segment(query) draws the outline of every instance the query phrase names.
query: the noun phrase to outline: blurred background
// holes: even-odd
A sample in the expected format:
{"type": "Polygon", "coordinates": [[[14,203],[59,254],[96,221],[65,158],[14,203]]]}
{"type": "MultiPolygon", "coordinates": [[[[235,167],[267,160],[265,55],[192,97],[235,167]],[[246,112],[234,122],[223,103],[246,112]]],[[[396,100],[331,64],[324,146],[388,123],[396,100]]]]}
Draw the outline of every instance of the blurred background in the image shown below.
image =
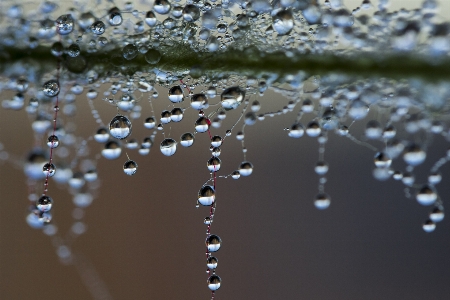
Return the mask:
{"type": "MultiPolygon", "coordinates": [[[[414,198],[406,198],[403,184],[392,179],[382,182],[373,179],[373,152],[331,132],[324,156],[330,167],[325,190],[331,197],[331,207],[320,212],[312,203],[317,193],[318,177],[314,172],[319,146],[317,140],[306,136],[299,139],[291,139],[283,129],[291,126],[297,113],[288,113],[261,121],[245,128],[245,146],[248,150],[247,158],[254,166],[253,175],[237,179],[218,179],[216,193],[217,208],[211,230],[223,240],[221,249],[215,255],[219,260],[216,272],[223,280],[215,299],[418,299],[448,299],[450,292],[449,222],[445,218],[432,233],[424,233],[422,226],[430,208],[419,205],[414,198]]],[[[164,157],[158,149],[163,136],[159,133],[149,155],[141,157],[135,149],[126,152],[139,166],[135,176],[126,176],[121,169],[127,159],[124,150],[119,159],[110,161],[100,156],[96,162],[101,186],[95,200],[85,211],[84,223],[88,229],[74,241],[70,249],[73,254],[71,264],[59,258],[55,250],[61,241],[28,226],[25,219],[28,213],[28,199],[27,179],[20,164],[35,145],[31,121],[25,110],[15,111],[0,109],[0,140],[11,158],[0,163],[0,299],[209,299],[205,258],[205,226],[202,220],[210,213],[207,207],[195,208],[198,190],[210,176],[205,163],[210,157],[208,133],[197,134],[194,145],[188,149],[180,146],[173,157],[164,157]]],[[[71,238],[74,204],[67,188],[51,180],[48,193],[54,200],[53,219],[61,238],[71,238]]],[[[87,138],[98,129],[85,96],[86,90],[76,99],[77,112],[71,119],[76,136],[87,138]]],[[[239,124],[221,148],[222,168],[218,175],[230,174],[243,160],[241,142],[234,137],[239,124]]],[[[448,150],[448,141],[438,135],[428,149],[427,161],[415,171],[417,182],[425,182],[430,168],[448,150]]],[[[263,97],[253,96],[249,99],[261,101],[261,112],[278,111],[290,101],[269,89],[263,97]]],[[[181,123],[172,125],[165,133],[178,141],[181,134],[193,130],[196,113],[190,109],[181,123]]],[[[143,108],[141,118],[133,121],[133,137],[139,139],[152,133],[142,125],[145,117],[153,115],[145,97],[140,104],[143,108]]],[[[94,104],[105,124],[116,115],[117,109],[98,98],[94,104]]],[[[441,169],[443,180],[437,187],[444,203],[450,194],[448,165],[441,169]]],[[[239,117],[240,111],[230,112],[220,128],[211,130],[212,134],[224,135],[239,117]]],[[[351,129],[353,136],[361,138],[366,120],[384,118],[380,112],[373,112],[364,121],[355,123],[351,129]]],[[[168,106],[167,89],[158,88],[160,96],[154,102],[156,113],[168,106]]],[[[91,158],[101,151],[103,145],[89,141],[91,158]]],[[[393,1],[393,5],[408,6],[414,1],[393,1]]],[[[393,163],[393,169],[405,167],[400,158],[393,163]]],[[[9,99],[12,94],[2,93],[0,100],[9,99]]],[[[220,101],[217,96],[211,103],[220,101]]]]}

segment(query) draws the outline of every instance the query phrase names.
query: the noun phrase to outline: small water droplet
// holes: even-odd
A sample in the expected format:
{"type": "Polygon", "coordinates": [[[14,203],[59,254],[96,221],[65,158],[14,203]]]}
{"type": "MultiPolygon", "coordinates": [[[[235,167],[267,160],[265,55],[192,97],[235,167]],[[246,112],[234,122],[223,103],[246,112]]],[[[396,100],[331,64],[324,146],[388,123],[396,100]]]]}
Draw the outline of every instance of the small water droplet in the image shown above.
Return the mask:
{"type": "Polygon", "coordinates": [[[138,166],[136,162],[132,160],[127,160],[123,166],[123,170],[126,175],[130,175],[130,176],[135,174],[138,166]]]}

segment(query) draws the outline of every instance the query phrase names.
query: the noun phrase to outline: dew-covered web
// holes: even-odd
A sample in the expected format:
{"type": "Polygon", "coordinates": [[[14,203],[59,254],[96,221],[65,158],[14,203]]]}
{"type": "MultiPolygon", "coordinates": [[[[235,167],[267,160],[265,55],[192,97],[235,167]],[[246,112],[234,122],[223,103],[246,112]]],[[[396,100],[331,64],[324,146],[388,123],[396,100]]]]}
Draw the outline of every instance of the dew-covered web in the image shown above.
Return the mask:
{"type": "Polygon", "coordinates": [[[206,1],[200,0],[120,2],[110,1],[74,1],[68,5],[49,2],[15,4],[11,1],[1,1],[0,27],[2,111],[10,113],[25,110],[35,137],[26,160],[15,155],[6,140],[0,140],[0,158],[2,165],[23,168],[29,193],[29,211],[25,221],[33,228],[40,229],[51,238],[57,255],[63,264],[74,264],[94,299],[113,299],[100,277],[84,255],[72,252],[72,245],[88,228],[84,217],[88,208],[101,193],[97,164],[101,160],[123,160],[123,170],[117,169],[117,177],[126,175],[138,177],[140,168],[147,168],[139,162],[142,156],[174,156],[179,151],[196,151],[200,148],[210,148],[204,175],[198,176],[197,207],[206,206],[206,262],[207,284],[213,300],[223,280],[215,273],[219,262],[216,253],[222,246],[221,237],[211,232],[218,201],[225,192],[220,187],[222,180],[241,179],[254,173],[252,158],[257,149],[248,148],[248,139],[257,138],[247,130],[271,118],[280,118],[287,125],[278,132],[294,139],[314,138],[318,143],[314,168],[303,171],[317,174],[317,195],[311,202],[318,210],[329,209],[333,196],[326,188],[330,166],[326,154],[334,150],[331,135],[368,149],[372,154],[367,160],[373,160],[373,177],[380,181],[396,180],[407,198],[412,198],[429,210],[423,215],[422,229],[431,233],[444,218],[444,203],[437,186],[442,180],[441,170],[450,159],[450,152],[432,147],[435,140],[449,140],[448,100],[450,96],[448,73],[450,45],[450,25],[443,20],[436,0],[426,0],[416,9],[389,11],[389,0],[372,1],[364,0],[359,6],[348,7],[340,0],[300,0],[206,1]],[[73,224],[67,234],[60,233],[51,213],[53,205],[70,205],[50,196],[56,185],[64,187],[73,196],[73,224]],[[221,162],[222,151],[242,151],[242,160],[221,162]],[[77,104],[85,100],[91,114],[76,117],[77,104]],[[89,135],[79,134],[76,124],[95,123],[89,135]],[[441,158],[434,163],[427,160],[430,150],[440,152],[441,158]],[[239,150],[228,146],[233,137],[240,142],[239,150]],[[430,166],[426,176],[416,170],[424,165],[430,166]],[[272,91],[277,99],[262,97],[272,91]],[[159,151],[149,153],[155,144],[159,146],[159,151]],[[354,128],[363,124],[364,130],[354,128]]]}

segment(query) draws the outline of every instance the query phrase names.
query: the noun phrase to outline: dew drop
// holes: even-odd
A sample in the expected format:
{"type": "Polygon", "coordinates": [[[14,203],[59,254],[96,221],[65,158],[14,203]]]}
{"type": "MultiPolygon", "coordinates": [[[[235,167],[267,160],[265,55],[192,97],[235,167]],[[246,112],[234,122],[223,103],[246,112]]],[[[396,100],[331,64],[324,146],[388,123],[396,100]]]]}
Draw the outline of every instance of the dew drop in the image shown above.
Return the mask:
{"type": "Polygon", "coordinates": [[[250,162],[246,161],[245,161],[243,162],[242,162],[239,168],[239,174],[243,176],[248,176],[252,174],[253,170],[253,166],[250,162]]]}
{"type": "Polygon", "coordinates": [[[98,35],[102,35],[105,31],[105,24],[101,21],[96,21],[90,26],[90,30],[95,34],[98,35]]]}
{"type": "Polygon", "coordinates": [[[194,141],[194,135],[192,133],[188,132],[182,135],[180,139],[180,144],[184,147],[189,147],[193,145],[194,141]]]}
{"type": "Polygon", "coordinates": [[[319,175],[323,175],[327,173],[329,169],[329,167],[327,163],[323,161],[318,161],[316,164],[315,169],[314,167],[315,172],[319,175]]]}
{"type": "Polygon", "coordinates": [[[208,170],[211,172],[216,172],[220,170],[221,164],[221,160],[217,157],[212,157],[208,160],[207,164],[208,170]]]}
{"type": "Polygon", "coordinates": [[[437,199],[437,194],[433,188],[427,185],[424,185],[419,191],[416,196],[416,200],[421,204],[426,206],[435,203],[437,199]]]}
{"type": "Polygon", "coordinates": [[[219,250],[222,242],[219,236],[215,235],[210,235],[206,240],[205,242],[208,250],[210,252],[215,252],[219,250]]]}
{"type": "Polygon", "coordinates": [[[208,131],[210,126],[210,121],[208,118],[204,117],[200,117],[195,123],[195,128],[197,132],[202,133],[208,131]]]}
{"type": "Polygon", "coordinates": [[[193,109],[200,110],[208,108],[208,100],[205,94],[194,94],[191,98],[191,106],[193,109]]]}
{"type": "Polygon", "coordinates": [[[153,27],[156,25],[157,21],[157,19],[155,13],[153,11],[149,11],[146,13],[145,22],[148,26],[153,27]]]}
{"type": "Polygon", "coordinates": [[[131,134],[132,130],[132,125],[130,121],[127,117],[120,115],[116,115],[111,121],[109,126],[110,134],[114,137],[121,140],[126,138],[131,134]]]}
{"type": "Polygon", "coordinates": [[[319,193],[316,197],[314,201],[314,204],[316,208],[321,210],[326,209],[330,206],[330,196],[324,193],[319,193]]]}
{"type": "Polygon", "coordinates": [[[225,89],[222,93],[221,96],[221,104],[224,109],[228,110],[235,109],[243,102],[245,95],[245,91],[240,88],[240,87],[236,86],[225,89]]]}
{"type": "Polygon", "coordinates": [[[216,275],[213,275],[209,277],[207,281],[208,287],[210,290],[215,291],[219,289],[221,285],[221,279],[220,277],[216,275]]]}
{"type": "Polygon", "coordinates": [[[161,53],[158,50],[154,49],[150,49],[145,53],[144,57],[147,62],[147,63],[152,64],[156,64],[160,61],[161,57],[161,53]]]}
{"type": "Polygon", "coordinates": [[[110,136],[107,129],[103,127],[102,127],[100,128],[99,128],[94,136],[94,138],[97,142],[101,143],[105,143],[109,138],[110,136]]]}
{"type": "Polygon", "coordinates": [[[51,210],[53,202],[52,198],[48,196],[44,195],[45,196],[42,196],[37,200],[36,205],[37,209],[42,212],[47,212],[51,210]]]}
{"type": "Polygon", "coordinates": [[[156,124],[155,119],[154,117],[148,117],[144,122],[144,126],[148,129],[152,129],[154,128],[156,124]]]}
{"type": "Polygon", "coordinates": [[[215,191],[213,187],[209,185],[205,185],[199,190],[198,195],[198,202],[203,205],[205,206],[209,206],[213,204],[215,200],[215,191]]]}
{"type": "Polygon", "coordinates": [[[112,26],[118,26],[122,24],[123,20],[122,16],[119,9],[116,7],[112,8],[111,8],[108,13],[109,13],[109,24],[112,26]]]}
{"type": "Polygon", "coordinates": [[[176,122],[180,122],[183,118],[183,110],[181,108],[177,107],[172,109],[170,119],[171,117],[171,121],[176,122]]]}
{"type": "Polygon", "coordinates": [[[59,140],[57,136],[56,135],[52,135],[48,137],[47,142],[48,147],[52,148],[53,149],[58,147],[59,145],[59,140]]]}
{"type": "Polygon", "coordinates": [[[189,4],[185,6],[182,12],[183,19],[188,22],[194,22],[199,19],[200,15],[200,10],[197,6],[192,4],[189,4]]]}
{"type": "Polygon", "coordinates": [[[137,56],[138,52],[138,51],[137,47],[133,44],[127,44],[122,50],[123,57],[127,60],[131,60],[135,58],[137,56]]]}
{"type": "Polygon", "coordinates": [[[376,167],[379,168],[387,168],[391,166],[392,160],[390,157],[390,156],[383,152],[379,152],[375,154],[374,161],[376,167]]]}
{"type": "Polygon", "coordinates": [[[217,268],[218,263],[218,259],[217,258],[213,256],[209,256],[207,259],[207,267],[212,270],[217,268]]]}
{"type": "Polygon", "coordinates": [[[172,103],[178,103],[183,101],[184,99],[184,95],[182,90],[180,86],[173,86],[173,87],[169,89],[168,95],[169,99],[172,103]]]}
{"type": "Polygon", "coordinates": [[[105,144],[105,148],[101,152],[104,157],[111,160],[116,159],[120,156],[122,150],[118,142],[111,140],[105,144]]]}
{"type": "Polygon", "coordinates": [[[236,170],[232,172],[231,175],[232,178],[235,179],[235,180],[240,178],[240,172],[237,170],[236,170]]]}
{"type": "Polygon", "coordinates": [[[74,27],[74,21],[71,15],[69,14],[64,14],[66,15],[62,15],[56,19],[55,23],[57,32],[61,35],[67,35],[71,33],[73,31],[74,27]]]}
{"type": "Polygon", "coordinates": [[[304,129],[303,125],[299,123],[294,123],[289,130],[288,136],[291,137],[295,138],[299,138],[303,136],[304,134],[304,129]]]}
{"type": "Polygon", "coordinates": [[[419,146],[415,144],[412,144],[406,148],[404,153],[403,156],[404,161],[409,165],[414,166],[416,166],[422,163],[423,163],[426,158],[426,152],[419,146]]]}
{"type": "Polygon", "coordinates": [[[160,145],[160,152],[166,156],[171,156],[174,154],[175,154],[177,147],[176,149],[177,144],[176,141],[171,138],[167,138],[163,140],[160,145]]]}
{"type": "Polygon", "coordinates": [[[60,89],[59,82],[55,80],[50,80],[46,82],[45,82],[43,86],[43,92],[46,96],[50,97],[54,97],[58,95],[60,91],[60,89]]]}
{"type": "Polygon", "coordinates": [[[436,225],[432,220],[428,219],[429,220],[426,220],[424,224],[422,226],[423,230],[428,233],[432,232],[436,229],[436,225]]]}
{"type": "Polygon", "coordinates": [[[130,176],[135,174],[138,166],[136,162],[132,160],[127,160],[123,166],[123,170],[126,175],[130,175],[130,176]]]}
{"type": "Polygon", "coordinates": [[[56,170],[55,166],[53,165],[55,164],[50,163],[46,163],[43,167],[43,171],[44,175],[51,177],[55,174],[56,170]]]}
{"type": "Polygon", "coordinates": [[[155,0],[153,8],[154,11],[159,14],[168,14],[171,8],[171,5],[169,1],[165,0],[155,0]]]}

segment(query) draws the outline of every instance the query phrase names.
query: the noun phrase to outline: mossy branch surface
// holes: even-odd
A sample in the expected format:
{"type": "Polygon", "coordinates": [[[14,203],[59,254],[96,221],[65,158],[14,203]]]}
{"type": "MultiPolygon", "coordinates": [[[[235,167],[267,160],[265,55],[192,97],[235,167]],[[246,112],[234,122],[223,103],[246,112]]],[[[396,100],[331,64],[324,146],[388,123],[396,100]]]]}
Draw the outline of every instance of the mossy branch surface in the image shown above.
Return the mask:
{"type": "MultiPolygon", "coordinates": [[[[369,54],[365,53],[349,55],[336,55],[331,53],[321,54],[305,54],[288,57],[283,52],[265,53],[258,51],[255,47],[243,51],[234,49],[223,52],[208,53],[204,52],[196,52],[185,45],[180,45],[162,46],[159,50],[163,56],[156,65],[150,65],[142,54],[131,60],[125,60],[120,49],[91,53],[83,52],[76,59],[63,54],[63,66],[71,73],[76,74],[83,73],[88,70],[95,69],[100,75],[120,72],[129,75],[133,74],[138,71],[145,72],[150,72],[156,68],[162,71],[170,72],[175,75],[180,74],[186,74],[194,68],[197,74],[206,74],[212,77],[223,77],[230,74],[253,75],[268,73],[282,76],[288,74],[296,74],[301,71],[311,75],[341,74],[350,76],[379,77],[398,79],[418,78],[427,81],[445,81],[450,79],[450,58],[435,58],[406,54],[369,54]]],[[[55,70],[57,59],[52,55],[49,47],[38,47],[33,49],[4,48],[0,55],[0,70],[4,73],[7,68],[15,63],[31,64],[37,68],[40,73],[55,70]]]]}

